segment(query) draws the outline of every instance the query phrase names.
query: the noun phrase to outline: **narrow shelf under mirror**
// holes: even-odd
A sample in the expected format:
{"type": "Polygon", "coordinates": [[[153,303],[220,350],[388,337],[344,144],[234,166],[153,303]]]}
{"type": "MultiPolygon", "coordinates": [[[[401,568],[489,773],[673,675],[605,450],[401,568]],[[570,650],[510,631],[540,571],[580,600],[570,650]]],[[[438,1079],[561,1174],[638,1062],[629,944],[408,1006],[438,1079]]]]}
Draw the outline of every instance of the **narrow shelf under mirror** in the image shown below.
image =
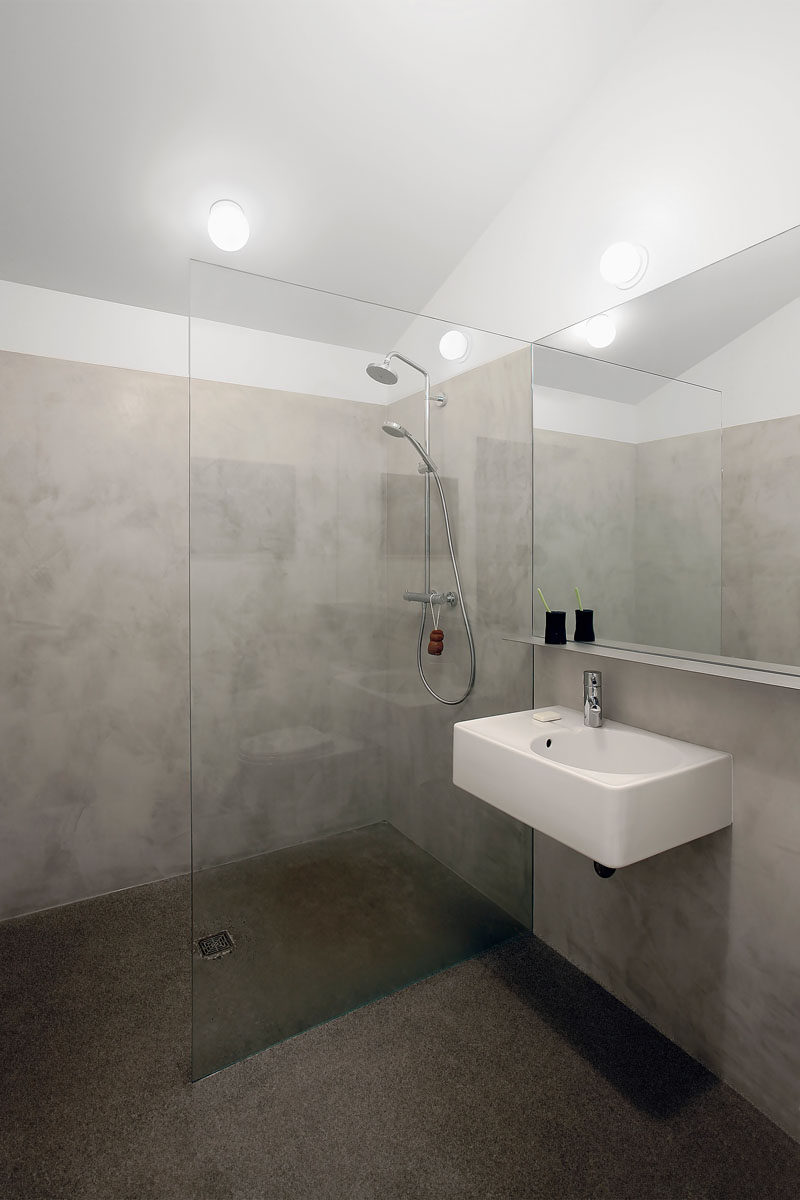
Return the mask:
{"type": "Polygon", "coordinates": [[[561,645],[546,643],[543,636],[513,636],[505,635],[504,640],[541,647],[554,651],[574,652],[643,663],[697,673],[737,679],[796,690],[800,690],[800,667],[790,667],[779,664],[753,662],[709,655],[699,658],[678,650],[618,643],[613,645],[599,642],[590,643],[569,641],[561,645]]]}

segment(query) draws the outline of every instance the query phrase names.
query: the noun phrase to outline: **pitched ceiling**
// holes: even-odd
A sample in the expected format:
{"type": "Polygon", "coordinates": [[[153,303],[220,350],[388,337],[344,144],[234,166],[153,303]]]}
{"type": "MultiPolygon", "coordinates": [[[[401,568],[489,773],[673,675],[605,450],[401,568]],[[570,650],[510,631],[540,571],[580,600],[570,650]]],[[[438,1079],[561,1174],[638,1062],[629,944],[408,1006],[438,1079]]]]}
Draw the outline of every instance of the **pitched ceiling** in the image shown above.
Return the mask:
{"type": "Polygon", "coordinates": [[[622,62],[630,43],[658,5],[655,0],[574,0],[569,5],[540,0],[230,0],[0,0],[0,130],[3,176],[0,229],[0,278],[174,312],[187,311],[187,259],[195,257],[408,308],[421,308],[542,156],[562,125],[588,98],[602,74],[622,62]],[[242,203],[253,227],[249,246],[233,256],[214,250],[205,229],[208,206],[222,196],[242,203]]]}

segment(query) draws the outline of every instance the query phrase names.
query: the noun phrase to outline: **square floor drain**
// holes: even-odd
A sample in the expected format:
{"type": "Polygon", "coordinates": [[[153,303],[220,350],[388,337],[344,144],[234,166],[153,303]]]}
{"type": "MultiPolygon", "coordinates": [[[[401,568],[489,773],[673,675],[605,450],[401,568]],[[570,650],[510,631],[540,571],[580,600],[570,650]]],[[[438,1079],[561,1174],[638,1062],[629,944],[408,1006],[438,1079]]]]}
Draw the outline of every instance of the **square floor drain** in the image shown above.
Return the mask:
{"type": "Polygon", "coordinates": [[[231,952],[234,948],[234,942],[231,935],[226,929],[222,931],[199,939],[197,943],[201,956],[208,959],[218,958],[231,952]]]}

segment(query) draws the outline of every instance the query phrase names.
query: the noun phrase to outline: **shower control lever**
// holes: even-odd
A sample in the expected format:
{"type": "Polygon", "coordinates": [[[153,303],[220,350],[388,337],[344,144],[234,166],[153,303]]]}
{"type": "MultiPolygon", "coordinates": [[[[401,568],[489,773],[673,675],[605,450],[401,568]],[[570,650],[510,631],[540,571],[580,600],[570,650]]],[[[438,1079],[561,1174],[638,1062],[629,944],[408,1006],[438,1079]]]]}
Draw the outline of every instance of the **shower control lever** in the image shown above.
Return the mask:
{"type": "Polygon", "coordinates": [[[428,592],[420,592],[404,591],[403,596],[404,600],[412,602],[417,602],[425,604],[432,604],[436,606],[447,604],[451,606],[455,606],[457,602],[457,595],[452,590],[444,593],[434,591],[428,592]]]}

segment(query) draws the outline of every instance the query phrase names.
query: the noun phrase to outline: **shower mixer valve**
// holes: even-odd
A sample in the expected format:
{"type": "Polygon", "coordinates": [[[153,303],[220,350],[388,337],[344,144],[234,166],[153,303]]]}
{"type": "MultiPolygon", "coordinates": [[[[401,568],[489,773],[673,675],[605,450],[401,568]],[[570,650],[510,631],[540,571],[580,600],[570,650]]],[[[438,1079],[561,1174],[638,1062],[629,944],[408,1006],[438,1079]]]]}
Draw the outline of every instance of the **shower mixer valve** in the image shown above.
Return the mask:
{"type": "Polygon", "coordinates": [[[404,591],[403,596],[404,600],[411,602],[418,602],[427,605],[432,604],[438,606],[446,604],[453,607],[457,604],[458,598],[455,592],[451,591],[444,593],[434,591],[428,592],[420,592],[404,591]]]}

